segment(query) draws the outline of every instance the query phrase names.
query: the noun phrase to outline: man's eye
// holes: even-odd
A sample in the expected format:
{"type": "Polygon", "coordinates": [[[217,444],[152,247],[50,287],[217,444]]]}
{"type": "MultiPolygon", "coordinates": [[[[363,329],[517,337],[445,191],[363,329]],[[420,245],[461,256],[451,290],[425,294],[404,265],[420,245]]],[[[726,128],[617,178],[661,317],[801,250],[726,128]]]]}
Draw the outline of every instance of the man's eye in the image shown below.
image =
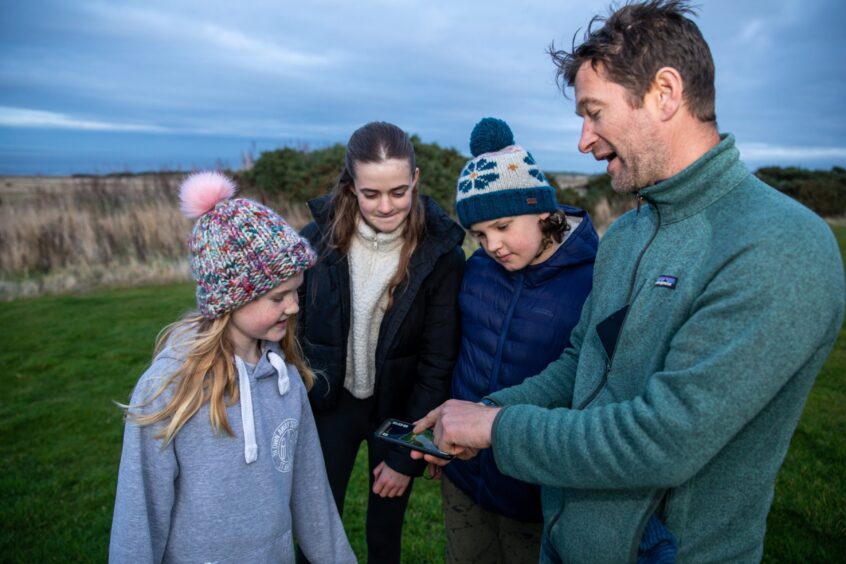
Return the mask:
{"type": "Polygon", "coordinates": [[[500,231],[504,231],[508,228],[508,224],[499,224],[501,225],[497,225],[497,229],[500,231]]]}

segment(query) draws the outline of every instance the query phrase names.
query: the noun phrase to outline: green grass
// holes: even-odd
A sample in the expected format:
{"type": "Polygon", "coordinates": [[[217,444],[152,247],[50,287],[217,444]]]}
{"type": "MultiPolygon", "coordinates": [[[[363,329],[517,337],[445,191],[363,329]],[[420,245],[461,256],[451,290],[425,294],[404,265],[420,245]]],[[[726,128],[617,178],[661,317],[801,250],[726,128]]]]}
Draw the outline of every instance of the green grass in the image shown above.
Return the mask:
{"type": "MultiPolygon", "coordinates": [[[[45,297],[0,304],[0,461],[0,562],[101,562],[106,561],[123,427],[121,412],[113,402],[126,402],[135,382],[148,363],[158,331],[194,305],[193,289],[190,285],[118,290],[83,296],[45,297]]],[[[414,487],[404,531],[403,550],[408,562],[441,562],[443,551],[443,526],[438,483],[418,479],[414,487]]],[[[359,456],[347,498],[345,523],[356,553],[365,560],[364,520],[368,484],[365,456],[359,456]]]]}
{"type": "MultiPolygon", "coordinates": [[[[193,293],[189,284],[151,288],[115,290],[91,295],[40,298],[0,304],[0,523],[0,560],[14,562],[105,562],[123,427],[121,414],[112,401],[126,401],[136,380],[148,362],[157,331],[193,306],[193,293]]],[[[832,354],[815,384],[777,483],[765,547],[766,562],[835,561],[846,552],[846,412],[846,330],[842,331],[832,354]]],[[[416,480],[402,537],[405,562],[442,562],[444,539],[438,482],[416,480]]],[[[345,525],[357,555],[365,559],[364,522],[367,482],[363,447],[347,497],[345,525]]],[[[842,252],[846,255],[846,226],[834,227],[842,252]]]]}

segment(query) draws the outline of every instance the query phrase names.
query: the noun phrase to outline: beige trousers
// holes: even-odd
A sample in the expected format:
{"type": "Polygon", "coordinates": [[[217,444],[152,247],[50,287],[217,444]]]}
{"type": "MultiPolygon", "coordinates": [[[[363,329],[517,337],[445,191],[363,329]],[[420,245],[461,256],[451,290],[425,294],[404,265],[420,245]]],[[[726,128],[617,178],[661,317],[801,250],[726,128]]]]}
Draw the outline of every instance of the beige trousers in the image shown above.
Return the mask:
{"type": "Polygon", "coordinates": [[[539,560],[542,523],[526,523],[514,520],[486,510],[477,505],[445,476],[442,477],[442,494],[446,539],[446,563],[451,564],[468,564],[475,563],[494,564],[536,564],[539,560]]]}

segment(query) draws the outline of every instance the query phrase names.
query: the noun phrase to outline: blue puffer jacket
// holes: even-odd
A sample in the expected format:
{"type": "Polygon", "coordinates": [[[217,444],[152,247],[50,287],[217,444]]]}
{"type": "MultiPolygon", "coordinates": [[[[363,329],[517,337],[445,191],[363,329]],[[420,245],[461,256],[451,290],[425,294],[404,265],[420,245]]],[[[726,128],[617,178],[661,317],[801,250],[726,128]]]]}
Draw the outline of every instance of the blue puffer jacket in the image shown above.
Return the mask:
{"type": "MultiPolygon", "coordinates": [[[[493,392],[522,383],[526,378],[539,373],[570,344],[570,334],[579,319],[583,303],[591,290],[593,264],[598,244],[598,238],[587,212],[570,206],[559,206],[567,215],[582,220],[553,256],[541,264],[530,266],[518,272],[508,272],[480,249],[467,261],[459,297],[462,333],[461,348],[452,381],[452,398],[476,401],[493,392]]],[[[455,460],[444,468],[451,481],[483,508],[525,522],[541,522],[539,487],[502,475],[497,469],[490,450],[485,450],[477,457],[468,461],[455,460]]]]}

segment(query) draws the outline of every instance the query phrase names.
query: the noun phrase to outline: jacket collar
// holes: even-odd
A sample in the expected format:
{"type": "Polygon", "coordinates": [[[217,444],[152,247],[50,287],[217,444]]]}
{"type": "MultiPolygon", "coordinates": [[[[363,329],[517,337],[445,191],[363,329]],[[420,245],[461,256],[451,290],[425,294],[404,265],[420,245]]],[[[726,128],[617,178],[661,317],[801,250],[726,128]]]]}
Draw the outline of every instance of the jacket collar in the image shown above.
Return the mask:
{"type": "Polygon", "coordinates": [[[750,174],[739,158],[739,152],[735,146],[735,137],[731,134],[721,134],[719,143],[696,161],[674,176],[642,190],[638,193],[647,201],[658,208],[661,216],[662,223],[667,224],[682,220],[698,213],[729,192],[750,174]]]}

